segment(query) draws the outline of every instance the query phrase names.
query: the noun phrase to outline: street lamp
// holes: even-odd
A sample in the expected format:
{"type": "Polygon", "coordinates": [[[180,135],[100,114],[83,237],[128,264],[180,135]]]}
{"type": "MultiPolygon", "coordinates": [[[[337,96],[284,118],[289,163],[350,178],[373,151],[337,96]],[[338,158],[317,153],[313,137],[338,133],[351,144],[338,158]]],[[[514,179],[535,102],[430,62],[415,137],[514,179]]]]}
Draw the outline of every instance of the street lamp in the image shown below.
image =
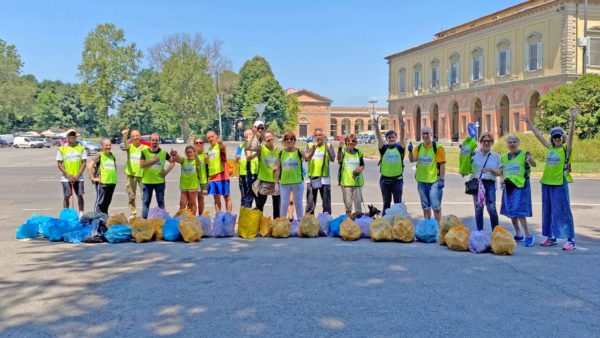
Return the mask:
{"type": "Polygon", "coordinates": [[[266,107],[266,105],[265,103],[261,103],[259,104],[254,104],[253,106],[258,115],[257,121],[262,121],[263,123],[265,122],[262,118],[262,116],[266,107]]]}
{"type": "Polygon", "coordinates": [[[372,106],[371,119],[375,122],[373,123],[377,123],[378,114],[377,114],[375,106],[376,105],[378,101],[376,100],[369,100],[369,102],[372,106]]]}

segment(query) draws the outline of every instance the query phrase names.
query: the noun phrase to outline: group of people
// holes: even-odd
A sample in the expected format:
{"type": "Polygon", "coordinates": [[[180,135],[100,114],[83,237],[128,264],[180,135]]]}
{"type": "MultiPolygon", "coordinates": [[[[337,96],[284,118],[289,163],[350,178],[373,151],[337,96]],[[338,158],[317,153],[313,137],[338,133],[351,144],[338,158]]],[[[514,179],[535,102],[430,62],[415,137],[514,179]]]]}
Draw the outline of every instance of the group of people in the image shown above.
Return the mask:
{"type": "MultiPolygon", "coordinates": [[[[331,213],[331,162],[339,162],[338,183],[341,188],[346,214],[362,213],[365,162],[354,134],[346,135],[336,151],[333,145],[327,142],[323,129],[315,128],[312,140],[302,149],[296,147],[296,135],[290,131],[283,135],[281,148],[275,144],[275,135],[267,129],[262,121],[257,121],[252,128],[245,131],[244,140],[237,148],[235,158],[239,168],[239,187],[241,195],[241,207],[263,210],[269,195],[273,202],[273,218],[284,217],[299,219],[306,213],[314,214],[319,194],[321,198],[323,212],[331,213]],[[303,196],[306,189],[306,208],[303,207],[303,196]]],[[[230,196],[230,177],[226,147],[215,132],[209,131],[206,136],[208,147],[206,151],[202,137],[195,138],[182,155],[173,150],[169,152],[160,148],[160,136],[152,133],[149,147],[140,143],[140,131],[124,129],[122,134],[127,160],[124,170],[127,177],[126,186],[131,217],[136,217],[136,191],[141,190],[143,194],[142,217],[146,219],[154,193],[160,208],[164,208],[165,178],[178,162],[181,168],[180,185],[180,209],[188,208],[197,215],[204,213],[204,194],[214,195],[215,212],[221,212],[224,203],[224,210],[232,213],[232,202],[230,196]]],[[[506,137],[509,152],[501,156],[491,149],[495,139],[489,132],[480,135],[477,149],[469,154],[470,177],[478,184],[473,199],[477,229],[483,230],[483,210],[487,208],[492,228],[499,224],[496,202],[497,176],[502,177],[502,200],[500,213],[510,218],[515,229],[515,240],[524,241],[526,246],[534,245],[534,237],[527,227],[527,218],[532,216],[530,169],[537,164],[528,151],[519,149],[520,141],[514,134],[506,137]]],[[[394,203],[402,203],[405,151],[410,162],[416,162],[416,180],[424,218],[441,220],[446,158],[444,147],[433,140],[433,129],[424,126],[421,131],[422,142],[415,147],[406,144],[403,123],[398,136],[394,130],[387,131],[382,137],[378,121],[372,120],[378,142],[380,176],[379,180],[384,212],[394,203]]],[[[550,130],[550,141],[543,137],[525,115],[522,119],[548,150],[542,180],[542,233],[546,238],[540,245],[549,246],[557,244],[557,238],[566,238],[563,250],[575,249],[573,220],[570,207],[568,183],[572,182],[569,165],[574,132],[567,134],[561,127],[550,130]]],[[[86,165],[87,155],[84,149],[77,141],[76,130],[69,130],[67,134],[68,143],[59,149],[56,160],[63,177],[64,207],[69,207],[69,200],[73,193],[78,197],[79,210],[83,213],[84,173],[86,166],[97,193],[95,211],[107,213],[117,181],[116,161],[112,153],[110,140],[103,138],[101,152],[86,165]]],[[[570,131],[574,131],[577,109],[571,111],[570,131]]]]}

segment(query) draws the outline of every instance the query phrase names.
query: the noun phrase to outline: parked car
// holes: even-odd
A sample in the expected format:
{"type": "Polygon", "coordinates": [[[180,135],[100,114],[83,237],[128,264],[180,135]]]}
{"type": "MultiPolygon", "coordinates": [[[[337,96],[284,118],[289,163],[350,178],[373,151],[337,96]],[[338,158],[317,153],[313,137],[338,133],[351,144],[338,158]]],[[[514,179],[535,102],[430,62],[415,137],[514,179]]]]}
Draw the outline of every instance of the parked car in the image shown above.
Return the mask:
{"type": "Polygon", "coordinates": [[[40,148],[44,147],[44,143],[35,140],[35,138],[25,137],[19,136],[14,138],[13,145],[16,148],[40,148]]]}
{"type": "Polygon", "coordinates": [[[7,145],[12,146],[14,141],[14,136],[11,134],[2,134],[1,136],[0,134],[0,139],[6,142],[7,145]]]}
{"type": "Polygon", "coordinates": [[[37,141],[42,143],[44,147],[50,148],[52,146],[52,142],[49,140],[45,138],[33,138],[37,141]]]}
{"type": "Polygon", "coordinates": [[[162,144],[172,144],[176,142],[176,139],[172,137],[165,137],[167,138],[162,138],[161,141],[162,144]]]}
{"type": "Polygon", "coordinates": [[[176,138],[176,142],[175,143],[179,144],[183,144],[184,142],[183,138],[176,138]]]}
{"type": "Polygon", "coordinates": [[[0,138],[0,148],[9,147],[10,147],[10,146],[7,141],[4,141],[6,140],[0,138]]]}
{"type": "MultiPolygon", "coordinates": [[[[101,146],[96,143],[82,139],[79,139],[78,142],[80,144],[85,148],[88,154],[89,155],[93,155],[97,153],[101,150],[101,146]]],[[[68,144],[68,140],[64,140],[59,143],[58,146],[60,146],[68,144]]]]}

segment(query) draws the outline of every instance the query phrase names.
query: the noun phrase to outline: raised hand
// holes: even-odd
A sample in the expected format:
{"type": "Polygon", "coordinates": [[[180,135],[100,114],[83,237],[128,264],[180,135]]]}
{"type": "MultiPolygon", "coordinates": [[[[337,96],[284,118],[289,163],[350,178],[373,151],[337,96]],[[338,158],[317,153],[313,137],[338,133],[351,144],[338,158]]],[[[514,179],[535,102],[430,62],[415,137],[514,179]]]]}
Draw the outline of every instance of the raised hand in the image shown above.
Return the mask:
{"type": "Polygon", "coordinates": [[[521,114],[519,117],[519,120],[526,123],[530,123],[529,117],[525,114],[521,114]]]}
{"type": "Polygon", "coordinates": [[[129,133],[129,129],[127,128],[123,130],[122,133],[124,135],[128,135],[129,133]]]}
{"type": "Polygon", "coordinates": [[[571,109],[571,117],[574,118],[578,115],[580,111],[580,107],[578,106],[576,106],[571,109]]]}

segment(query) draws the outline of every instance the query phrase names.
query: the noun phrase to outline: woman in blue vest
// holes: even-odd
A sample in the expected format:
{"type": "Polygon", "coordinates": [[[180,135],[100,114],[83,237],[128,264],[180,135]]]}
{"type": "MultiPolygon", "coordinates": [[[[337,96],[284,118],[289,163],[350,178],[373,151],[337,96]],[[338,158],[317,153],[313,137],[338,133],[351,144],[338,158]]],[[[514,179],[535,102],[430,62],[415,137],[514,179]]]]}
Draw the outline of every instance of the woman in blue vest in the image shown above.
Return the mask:
{"type": "Polygon", "coordinates": [[[532,216],[532,206],[530,182],[529,178],[530,172],[530,167],[535,167],[536,163],[529,152],[520,150],[520,139],[515,135],[507,135],[505,140],[507,144],[509,152],[505,154],[501,157],[503,182],[503,190],[501,208],[500,213],[510,218],[515,230],[515,235],[514,237],[516,241],[524,241],[526,247],[532,246],[534,242],[534,237],[529,231],[526,218],[532,216]],[[519,223],[521,224],[525,237],[521,233],[519,223]]]}
{"type": "Polygon", "coordinates": [[[579,107],[575,107],[571,110],[570,131],[568,138],[563,128],[557,127],[550,129],[550,140],[546,139],[535,127],[526,115],[521,115],[521,120],[526,122],[529,128],[548,151],[546,157],[546,165],[540,182],[542,186],[542,233],[546,238],[540,246],[551,246],[557,244],[557,238],[567,238],[562,250],[571,250],[575,249],[573,216],[571,211],[568,184],[572,182],[570,171],[570,164],[573,140],[573,135],[575,131],[575,118],[579,112],[579,107]]]}

